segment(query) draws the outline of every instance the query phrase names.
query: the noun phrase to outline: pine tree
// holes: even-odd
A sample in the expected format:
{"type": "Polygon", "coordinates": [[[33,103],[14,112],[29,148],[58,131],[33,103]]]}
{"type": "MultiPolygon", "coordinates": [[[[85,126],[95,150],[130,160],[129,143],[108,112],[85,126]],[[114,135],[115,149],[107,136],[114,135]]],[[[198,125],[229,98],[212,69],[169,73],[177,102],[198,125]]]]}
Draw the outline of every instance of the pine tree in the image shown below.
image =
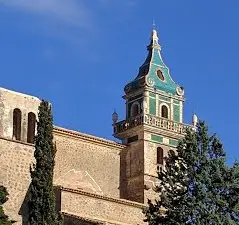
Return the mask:
{"type": "Polygon", "coordinates": [[[7,190],[4,186],[0,186],[0,225],[10,225],[14,223],[13,221],[10,221],[7,215],[5,215],[3,208],[3,204],[9,199],[7,198],[8,194],[7,190]]]}
{"type": "Polygon", "coordinates": [[[43,100],[40,105],[39,108],[37,128],[37,134],[35,138],[35,150],[34,155],[36,162],[31,170],[31,175],[32,181],[30,186],[28,206],[29,208],[29,212],[28,225],[57,225],[62,224],[62,219],[60,215],[56,210],[55,201],[55,197],[53,189],[53,177],[54,161],[56,150],[53,143],[53,118],[50,104],[43,100]]]}
{"type": "Polygon", "coordinates": [[[186,136],[179,144],[176,151],[170,151],[166,161],[165,169],[157,174],[161,185],[156,189],[159,194],[159,198],[154,201],[149,200],[149,205],[145,212],[147,222],[151,225],[183,225],[187,224],[196,225],[232,225],[239,224],[239,164],[235,163],[232,168],[226,167],[226,155],[220,142],[215,135],[209,136],[207,127],[204,122],[199,122],[197,131],[195,132],[188,130],[186,136]]]}

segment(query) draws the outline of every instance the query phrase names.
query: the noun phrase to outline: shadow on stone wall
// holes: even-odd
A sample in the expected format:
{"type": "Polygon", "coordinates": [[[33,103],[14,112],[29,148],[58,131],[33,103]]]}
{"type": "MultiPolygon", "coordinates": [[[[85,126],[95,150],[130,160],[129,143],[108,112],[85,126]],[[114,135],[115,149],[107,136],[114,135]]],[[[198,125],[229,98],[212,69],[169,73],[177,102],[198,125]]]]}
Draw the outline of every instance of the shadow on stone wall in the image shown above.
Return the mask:
{"type": "MultiPolygon", "coordinates": [[[[22,204],[21,206],[18,214],[21,215],[22,219],[22,225],[28,225],[28,203],[30,187],[31,184],[30,184],[27,191],[22,204]]],[[[54,186],[54,190],[56,202],[56,209],[57,211],[61,211],[61,187],[57,186],[54,186]]]]}
{"type": "Polygon", "coordinates": [[[127,190],[127,185],[126,168],[126,151],[124,148],[120,153],[120,188],[119,186],[120,192],[120,198],[124,199],[128,199],[127,190]]]}
{"type": "Polygon", "coordinates": [[[56,211],[60,212],[61,210],[61,187],[59,186],[54,186],[54,190],[56,202],[56,211]]]}
{"type": "Polygon", "coordinates": [[[102,225],[106,223],[101,222],[91,221],[87,219],[77,217],[69,214],[69,215],[64,214],[64,225],[102,225]]]}
{"type": "Polygon", "coordinates": [[[28,189],[24,198],[23,202],[21,206],[18,214],[21,215],[22,219],[22,225],[27,225],[28,221],[28,206],[27,202],[28,203],[29,194],[29,190],[30,184],[28,188],[28,189]]]}

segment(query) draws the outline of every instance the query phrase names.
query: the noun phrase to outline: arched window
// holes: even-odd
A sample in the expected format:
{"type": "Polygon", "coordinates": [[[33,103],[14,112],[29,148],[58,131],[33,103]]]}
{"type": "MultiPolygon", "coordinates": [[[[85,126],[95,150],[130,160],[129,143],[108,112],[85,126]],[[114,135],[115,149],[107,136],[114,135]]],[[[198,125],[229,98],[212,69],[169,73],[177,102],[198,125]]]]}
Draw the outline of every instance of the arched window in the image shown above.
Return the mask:
{"type": "Polygon", "coordinates": [[[169,119],[168,118],[168,107],[165,105],[164,104],[161,108],[161,117],[169,119]]]}
{"type": "Polygon", "coordinates": [[[29,114],[28,112],[28,123],[27,138],[27,142],[30,143],[34,143],[35,132],[36,122],[36,117],[34,113],[30,112],[29,114]]]}
{"type": "Polygon", "coordinates": [[[139,104],[138,103],[134,103],[131,108],[131,117],[134,117],[138,115],[139,113],[139,104]]]}
{"type": "Polygon", "coordinates": [[[163,155],[163,149],[160,147],[158,147],[157,150],[157,164],[163,165],[163,160],[164,156],[163,158],[164,153],[163,155]]]}
{"type": "Polygon", "coordinates": [[[14,108],[13,115],[13,139],[16,140],[21,140],[21,126],[22,114],[20,109],[16,108],[15,110],[14,108]]]}

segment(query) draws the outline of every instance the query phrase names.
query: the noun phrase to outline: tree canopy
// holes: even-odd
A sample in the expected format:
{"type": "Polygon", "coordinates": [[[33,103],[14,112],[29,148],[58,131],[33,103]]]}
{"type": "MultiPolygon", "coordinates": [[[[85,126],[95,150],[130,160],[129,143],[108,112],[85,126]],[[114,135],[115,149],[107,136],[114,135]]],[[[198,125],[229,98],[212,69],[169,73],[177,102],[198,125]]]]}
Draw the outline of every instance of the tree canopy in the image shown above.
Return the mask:
{"type": "Polygon", "coordinates": [[[60,215],[56,210],[55,197],[53,187],[53,171],[55,163],[54,159],[56,153],[56,149],[53,143],[53,118],[50,104],[46,101],[42,101],[39,107],[38,119],[37,128],[37,134],[35,138],[35,148],[34,155],[36,162],[31,170],[31,175],[32,181],[30,186],[28,206],[29,208],[29,212],[28,225],[57,225],[62,224],[62,219],[60,215]]]}
{"type": "Polygon", "coordinates": [[[147,222],[151,225],[181,225],[185,224],[198,225],[203,225],[207,224],[214,225],[232,225],[239,224],[239,165],[236,161],[232,167],[226,166],[226,155],[222,144],[216,136],[208,134],[208,129],[204,122],[199,121],[196,132],[188,129],[185,136],[180,142],[176,151],[170,151],[165,161],[165,168],[158,173],[159,182],[160,184],[157,189],[158,195],[157,200],[148,200],[148,207],[145,212],[147,222]]]}
{"type": "Polygon", "coordinates": [[[0,225],[10,225],[14,223],[13,221],[9,220],[9,217],[5,214],[3,209],[3,205],[8,199],[8,194],[7,190],[4,186],[0,186],[0,225]]]}

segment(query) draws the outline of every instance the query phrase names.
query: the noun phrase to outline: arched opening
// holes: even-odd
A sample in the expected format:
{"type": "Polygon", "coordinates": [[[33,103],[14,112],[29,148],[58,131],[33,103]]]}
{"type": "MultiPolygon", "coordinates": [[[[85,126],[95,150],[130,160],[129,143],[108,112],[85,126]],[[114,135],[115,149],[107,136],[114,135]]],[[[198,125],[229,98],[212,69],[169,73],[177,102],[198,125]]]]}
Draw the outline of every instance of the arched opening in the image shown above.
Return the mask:
{"type": "Polygon", "coordinates": [[[28,112],[28,123],[27,138],[27,142],[30,143],[34,143],[35,132],[36,122],[36,115],[34,113],[30,112],[29,114],[28,112]]]}
{"type": "Polygon", "coordinates": [[[16,108],[15,110],[14,108],[13,115],[13,139],[16,140],[21,140],[21,126],[22,114],[20,109],[16,108]]]}
{"type": "Polygon", "coordinates": [[[169,119],[168,118],[168,107],[165,105],[163,105],[161,109],[161,117],[169,119]]]}
{"type": "Polygon", "coordinates": [[[163,158],[164,153],[163,155],[163,149],[160,147],[158,147],[157,150],[157,164],[160,165],[158,164],[163,165],[163,160],[164,156],[163,158]]]}
{"type": "Polygon", "coordinates": [[[137,104],[133,104],[131,110],[131,116],[134,117],[138,115],[139,113],[139,104],[135,103],[137,104]]]}

